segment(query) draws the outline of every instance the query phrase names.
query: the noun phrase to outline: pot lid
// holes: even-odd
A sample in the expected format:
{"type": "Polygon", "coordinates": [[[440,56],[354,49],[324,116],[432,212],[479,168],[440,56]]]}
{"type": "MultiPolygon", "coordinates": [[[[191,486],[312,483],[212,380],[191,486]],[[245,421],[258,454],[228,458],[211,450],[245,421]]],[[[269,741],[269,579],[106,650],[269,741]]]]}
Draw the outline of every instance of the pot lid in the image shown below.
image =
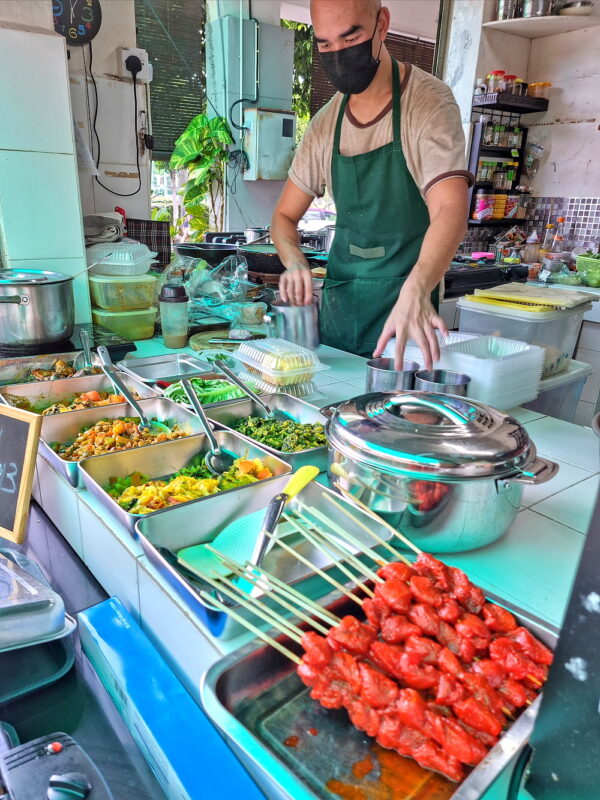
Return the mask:
{"type": "Polygon", "coordinates": [[[416,476],[455,479],[501,477],[523,472],[535,454],[535,448],[523,426],[515,419],[488,406],[466,398],[426,392],[372,393],[356,397],[335,407],[327,426],[329,442],[346,457],[389,473],[410,473],[416,476]]]}
{"type": "Polygon", "coordinates": [[[66,275],[61,273],[50,271],[30,269],[2,269],[0,272],[0,285],[45,285],[72,280],[72,276],[66,275]]]}

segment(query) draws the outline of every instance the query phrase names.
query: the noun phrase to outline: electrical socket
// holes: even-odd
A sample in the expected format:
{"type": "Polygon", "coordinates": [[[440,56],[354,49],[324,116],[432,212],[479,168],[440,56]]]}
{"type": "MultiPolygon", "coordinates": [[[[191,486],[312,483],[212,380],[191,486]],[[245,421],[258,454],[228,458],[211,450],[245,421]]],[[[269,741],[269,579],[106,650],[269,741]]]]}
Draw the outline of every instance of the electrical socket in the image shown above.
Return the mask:
{"type": "Polygon", "coordinates": [[[142,68],[136,77],[137,82],[149,83],[151,80],[151,74],[149,68],[148,55],[145,50],[137,48],[121,47],[117,48],[118,62],[118,73],[119,77],[129,79],[133,77],[127,68],[125,62],[128,57],[133,55],[138,57],[142,64],[142,68]]]}

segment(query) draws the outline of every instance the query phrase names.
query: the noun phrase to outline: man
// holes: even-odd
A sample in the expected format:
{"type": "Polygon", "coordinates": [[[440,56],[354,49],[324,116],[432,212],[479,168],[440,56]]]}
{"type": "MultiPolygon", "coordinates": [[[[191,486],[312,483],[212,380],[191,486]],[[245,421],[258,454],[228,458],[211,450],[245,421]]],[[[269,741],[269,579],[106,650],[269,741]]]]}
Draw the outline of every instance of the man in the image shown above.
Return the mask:
{"type": "Polygon", "coordinates": [[[441,81],[412,65],[395,62],[384,45],[391,16],[380,0],[311,0],[311,15],[315,38],[325,71],[338,93],[315,115],[297,151],[272,220],[271,234],[285,269],[280,281],[281,298],[297,306],[312,302],[312,275],[298,244],[297,225],[315,196],[322,196],[327,186],[335,201],[337,213],[336,235],[330,252],[321,312],[321,342],[362,356],[381,356],[389,339],[396,336],[396,363],[399,368],[408,338],[417,341],[428,369],[440,355],[435,330],[448,333],[437,311],[438,286],[465,232],[468,213],[468,187],[472,177],[465,169],[465,143],[459,112],[450,89],[441,81]]]}

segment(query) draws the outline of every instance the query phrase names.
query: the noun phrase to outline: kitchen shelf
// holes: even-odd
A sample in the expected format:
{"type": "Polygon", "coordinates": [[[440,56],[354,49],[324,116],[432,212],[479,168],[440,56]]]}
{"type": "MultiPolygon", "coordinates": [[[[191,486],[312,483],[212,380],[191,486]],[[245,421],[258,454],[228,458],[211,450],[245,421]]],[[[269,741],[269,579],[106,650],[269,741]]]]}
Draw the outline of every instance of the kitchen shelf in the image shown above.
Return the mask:
{"type": "Polygon", "coordinates": [[[536,113],[546,111],[548,107],[548,99],[528,96],[522,96],[509,93],[498,92],[494,93],[482,94],[473,96],[473,109],[479,109],[484,108],[509,112],[517,114],[536,113]]]}
{"type": "Polygon", "coordinates": [[[503,226],[508,227],[529,222],[525,217],[521,219],[498,219],[478,220],[468,219],[468,226],[481,227],[499,227],[503,226]]]}
{"type": "Polygon", "coordinates": [[[486,153],[492,155],[496,155],[510,157],[513,150],[519,150],[519,147],[498,146],[490,145],[482,145],[480,148],[480,153],[486,153]]]}
{"type": "Polygon", "coordinates": [[[542,17],[518,18],[484,23],[483,28],[494,30],[532,39],[564,33],[600,25],[600,17],[595,15],[582,17],[582,16],[553,15],[542,17]]]}

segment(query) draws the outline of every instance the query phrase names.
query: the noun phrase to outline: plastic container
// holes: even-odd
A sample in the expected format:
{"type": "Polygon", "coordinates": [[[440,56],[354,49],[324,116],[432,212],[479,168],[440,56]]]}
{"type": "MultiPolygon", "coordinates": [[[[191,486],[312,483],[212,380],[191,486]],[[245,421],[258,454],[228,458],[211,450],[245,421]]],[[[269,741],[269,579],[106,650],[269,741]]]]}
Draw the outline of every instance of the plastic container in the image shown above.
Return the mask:
{"type": "Polygon", "coordinates": [[[502,81],[502,91],[513,94],[515,86],[516,75],[510,75],[504,74],[502,81]]]}
{"type": "Polygon", "coordinates": [[[146,309],[153,304],[157,277],[148,275],[128,276],[117,276],[89,275],[89,282],[92,304],[102,309],[110,311],[117,311],[141,309],[146,309]]]}
{"type": "Polygon", "coordinates": [[[490,73],[488,80],[488,93],[495,93],[501,91],[502,84],[502,80],[505,74],[505,70],[495,70],[490,73]]]}
{"type": "Polygon", "coordinates": [[[572,361],[564,372],[541,381],[537,399],[524,405],[526,408],[573,423],[579,401],[588,376],[593,372],[593,366],[577,361],[572,361]]]}
{"type": "Polygon", "coordinates": [[[278,386],[287,386],[311,381],[315,373],[329,368],[320,363],[316,355],[310,350],[283,339],[275,338],[241,344],[237,351],[231,355],[244,364],[245,369],[253,375],[257,375],[266,382],[278,386]]]}
{"type": "Polygon", "coordinates": [[[483,305],[466,297],[458,299],[457,306],[460,310],[459,331],[484,335],[497,335],[546,348],[542,378],[565,371],[571,361],[585,312],[591,310],[591,304],[587,303],[570,309],[545,311],[528,311],[500,305],[483,305]]]}
{"type": "Polygon", "coordinates": [[[481,221],[492,218],[494,204],[494,195],[489,193],[482,189],[478,189],[476,193],[474,202],[474,206],[472,214],[472,219],[481,221]]]}
{"type": "Polygon", "coordinates": [[[147,246],[133,240],[122,240],[124,241],[102,244],[93,244],[86,248],[86,259],[88,265],[100,262],[89,270],[89,275],[109,275],[130,276],[147,274],[158,253],[150,251],[147,246]]]}
{"type": "Polygon", "coordinates": [[[184,286],[180,284],[165,283],[162,287],[159,297],[162,333],[165,346],[174,349],[184,348],[187,342],[188,324],[188,313],[189,299],[184,286]]]}
{"type": "Polygon", "coordinates": [[[527,90],[528,95],[533,97],[549,99],[549,91],[552,86],[552,82],[537,82],[535,83],[530,83],[527,90]]]}
{"type": "MultiPolygon", "coordinates": [[[[275,394],[282,393],[299,398],[306,398],[310,396],[314,397],[319,392],[314,382],[309,380],[305,382],[289,385],[276,386],[269,382],[258,378],[255,374],[251,374],[244,370],[237,372],[239,378],[245,383],[253,386],[258,394],[275,394]]],[[[361,393],[357,387],[357,394],[361,393]]]]}
{"type": "Polygon", "coordinates": [[[92,319],[94,323],[100,325],[117,334],[131,341],[147,339],[153,336],[158,310],[154,305],[146,309],[129,311],[110,311],[94,308],[92,310],[92,319]]]}
{"type": "Polygon", "coordinates": [[[548,16],[552,14],[553,0],[523,0],[522,16],[527,18],[531,17],[548,16]]]}
{"type": "MultiPolygon", "coordinates": [[[[470,340],[478,337],[473,334],[460,333],[456,331],[450,331],[447,337],[443,337],[441,333],[436,330],[435,334],[440,347],[440,351],[442,355],[445,350],[449,345],[470,340]]],[[[419,346],[415,341],[409,340],[405,346],[404,359],[406,361],[410,360],[418,363],[420,368],[424,368],[423,355],[419,346]]],[[[395,358],[395,353],[396,339],[394,336],[386,345],[383,356],[389,358],[395,358]]],[[[441,362],[436,362],[437,367],[441,362]]]]}

